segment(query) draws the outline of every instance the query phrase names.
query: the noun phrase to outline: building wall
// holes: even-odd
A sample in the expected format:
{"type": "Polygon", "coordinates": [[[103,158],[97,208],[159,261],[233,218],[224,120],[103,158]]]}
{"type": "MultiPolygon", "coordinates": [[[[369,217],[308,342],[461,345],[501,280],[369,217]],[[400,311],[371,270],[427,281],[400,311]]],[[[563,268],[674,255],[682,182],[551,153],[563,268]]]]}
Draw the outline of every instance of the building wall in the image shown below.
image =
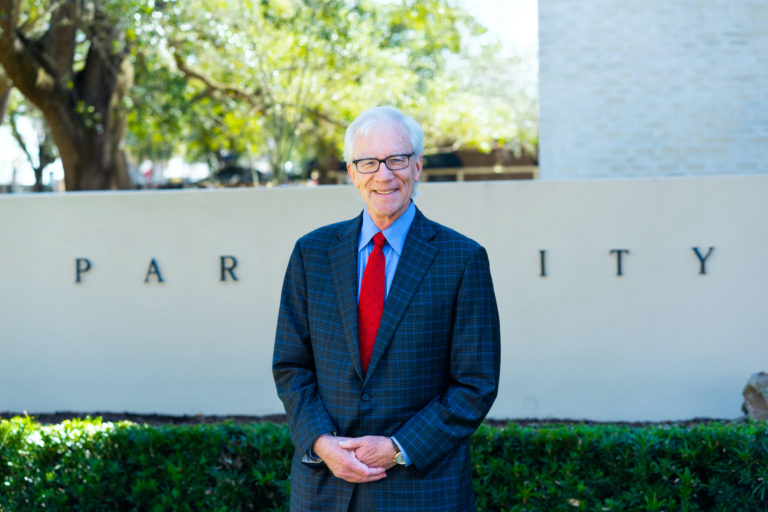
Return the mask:
{"type": "MultiPolygon", "coordinates": [[[[657,420],[699,417],[733,418],[740,415],[741,391],[750,373],[767,369],[768,239],[768,176],[683,179],[449,183],[421,184],[416,202],[427,216],[475,238],[488,249],[501,317],[503,361],[500,395],[490,415],[497,418],[549,417],[606,420],[657,420]],[[693,246],[706,258],[705,275],[693,246]],[[618,276],[618,253],[622,258],[622,276],[618,276]]],[[[181,414],[264,414],[282,412],[271,377],[271,355],[282,277],[293,243],[302,234],[320,225],[355,216],[363,204],[352,187],[323,187],[311,189],[281,189],[0,196],[0,225],[3,235],[0,268],[0,411],[121,411],[181,414]],[[221,281],[220,257],[236,257],[235,280],[221,281]],[[76,284],[76,260],[91,263],[76,284]]]]}
{"type": "Polygon", "coordinates": [[[539,0],[540,82],[540,175],[542,179],[743,174],[768,174],[768,0],[591,0],[587,1],[539,0]]]}

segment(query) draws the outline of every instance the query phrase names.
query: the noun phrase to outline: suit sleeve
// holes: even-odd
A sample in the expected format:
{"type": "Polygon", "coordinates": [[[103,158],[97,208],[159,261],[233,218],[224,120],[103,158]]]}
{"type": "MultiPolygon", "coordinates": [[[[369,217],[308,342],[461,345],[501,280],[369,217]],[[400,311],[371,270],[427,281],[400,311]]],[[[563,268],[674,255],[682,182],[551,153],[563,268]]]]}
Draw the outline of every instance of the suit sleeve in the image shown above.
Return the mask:
{"type": "Polygon", "coordinates": [[[449,384],[443,393],[432,400],[397,431],[394,435],[408,454],[414,467],[420,471],[426,471],[451,453],[475,431],[489,410],[497,394],[500,368],[500,333],[498,312],[490,272],[487,254],[484,248],[478,246],[466,263],[456,302],[451,344],[449,384]]]}
{"type": "Polygon", "coordinates": [[[300,243],[297,242],[290,259],[283,283],[275,341],[272,368],[278,394],[284,405],[294,446],[298,453],[304,454],[309,453],[313,443],[320,435],[337,430],[319,396],[307,311],[307,294],[306,281],[301,253],[300,243]]]}

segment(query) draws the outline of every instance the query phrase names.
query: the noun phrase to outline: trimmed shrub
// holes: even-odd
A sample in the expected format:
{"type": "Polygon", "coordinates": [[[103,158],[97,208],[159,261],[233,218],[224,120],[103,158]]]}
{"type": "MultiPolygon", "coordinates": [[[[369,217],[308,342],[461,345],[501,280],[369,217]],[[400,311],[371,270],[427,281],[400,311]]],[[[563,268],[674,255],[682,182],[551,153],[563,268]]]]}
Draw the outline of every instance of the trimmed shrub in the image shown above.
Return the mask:
{"type": "Polygon", "coordinates": [[[710,423],[688,427],[668,426],[632,427],[608,425],[547,425],[539,427],[510,426],[502,429],[483,427],[472,438],[474,487],[479,511],[572,511],[576,510],[611,511],[768,511],[768,430],[764,421],[744,424],[710,423]]]}
{"type": "Polygon", "coordinates": [[[100,419],[73,420],[46,427],[35,423],[28,418],[0,422],[0,511],[10,512],[40,510],[63,511],[286,511],[292,446],[286,428],[272,424],[241,425],[230,423],[196,426],[148,426],[129,423],[103,424],[100,419]]]}
{"type": "MultiPolygon", "coordinates": [[[[191,426],[147,426],[127,422],[104,423],[99,419],[72,420],[46,427],[27,417],[0,421],[0,512],[39,511],[287,511],[290,463],[293,448],[286,427],[268,423],[248,424],[223,423],[191,426]]],[[[606,425],[548,425],[523,427],[512,424],[502,429],[483,425],[472,438],[474,488],[479,511],[664,511],[749,511],[768,510],[768,431],[763,421],[743,424],[708,423],[690,427],[671,426],[629,427],[606,425]]]]}

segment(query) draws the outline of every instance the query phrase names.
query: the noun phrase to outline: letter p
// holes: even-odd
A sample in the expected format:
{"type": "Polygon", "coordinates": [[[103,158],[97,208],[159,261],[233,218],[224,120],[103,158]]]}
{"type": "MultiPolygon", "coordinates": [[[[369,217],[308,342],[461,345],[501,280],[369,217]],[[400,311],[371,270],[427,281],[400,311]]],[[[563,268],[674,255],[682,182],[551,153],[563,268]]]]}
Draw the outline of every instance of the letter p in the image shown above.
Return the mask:
{"type": "Polygon", "coordinates": [[[87,258],[76,258],[76,278],[75,283],[82,283],[81,278],[83,273],[88,272],[91,268],[91,261],[87,258]]]}

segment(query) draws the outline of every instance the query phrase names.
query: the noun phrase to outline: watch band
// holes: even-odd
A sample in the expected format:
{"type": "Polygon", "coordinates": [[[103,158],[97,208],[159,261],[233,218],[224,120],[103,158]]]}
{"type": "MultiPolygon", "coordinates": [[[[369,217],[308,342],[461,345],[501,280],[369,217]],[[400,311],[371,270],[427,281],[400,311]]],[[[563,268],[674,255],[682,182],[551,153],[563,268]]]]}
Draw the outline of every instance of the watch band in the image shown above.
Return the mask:
{"type": "Polygon", "coordinates": [[[406,463],[405,458],[402,452],[395,441],[390,437],[395,454],[393,460],[394,463],[398,465],[405,465],[406,463]]]}

